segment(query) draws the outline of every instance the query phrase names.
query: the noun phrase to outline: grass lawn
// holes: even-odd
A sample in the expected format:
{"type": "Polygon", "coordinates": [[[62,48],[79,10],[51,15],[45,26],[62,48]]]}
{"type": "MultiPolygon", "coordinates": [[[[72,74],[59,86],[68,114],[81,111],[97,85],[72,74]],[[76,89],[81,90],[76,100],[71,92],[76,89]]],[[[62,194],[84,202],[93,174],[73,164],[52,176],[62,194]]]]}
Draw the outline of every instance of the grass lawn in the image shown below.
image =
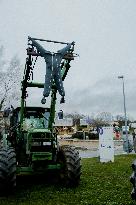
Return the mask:
{"type": "Polygon", "coordinates": [[[131,199],[130,192],[131,194],[132,186],[129,181],[130,176],[132,172],[131,165],[132,161],[136,158],[136,155],[121,155],[119,156],[115,156],[115,163],[105,163],[101,164],[97,158],[86,159],[82,159],[82,172],[81,181],[80,185],[76,188],[72,189],[68,189],[64,188],[58,184],[55,180],[51,182],[46,182],[42,181],[37,183],[34,179],[32,183],[24,177],[24,180],[18,183],[16,195],[14,195],[7,197],[0,197],[0,205],[45,205],[43,204],[52,205],[81,205],[79,204],[86,205],[105,205],[103,204],[110,205],[127,205],[132,204],[130,205],[136,204],[131,199]]]}

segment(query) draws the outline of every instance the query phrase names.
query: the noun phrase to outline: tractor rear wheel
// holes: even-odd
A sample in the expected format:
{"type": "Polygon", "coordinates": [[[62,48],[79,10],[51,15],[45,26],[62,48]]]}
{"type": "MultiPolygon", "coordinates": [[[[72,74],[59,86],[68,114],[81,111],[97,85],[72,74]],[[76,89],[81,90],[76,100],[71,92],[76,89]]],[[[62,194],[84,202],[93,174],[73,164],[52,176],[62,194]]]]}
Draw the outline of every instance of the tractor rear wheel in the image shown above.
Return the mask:
{"type": "Polygon", "coordinates": [[[134,138],[133,143],[133,145],[135,153],[136,153],[136,138],[134,138]]]}
{"type": "Polygon", "coordinates": [[[6,188],[7,182],[8,167],[7,169],[8,165],[7,154],[7,150],[5,148],[1,148],[0,153],[0,195],[2,192],[3,194],[6,188]]]}
{"type": "Polygon", "coordinates": [[[75,148],[76,147],[65,146],[61,146],[58,153],[58,163],[62,164],[61,165],[61,169],[59,173],[59,176],[61,181],[65,186],[70,187],[75,187],[79,184],[80,180],[81,170],[80,160],[79,153],[75,148]]]}
{"type": "Polygon", "coordinates": [[[16,157],[15,152],[13,148],[9,148],[8,151],[8,186],[10,190],[14,190],[16,186],[16,157]]]}
{"type": "Polygon", "coordinates": [[[0,194],[7,193],[8,191],[10,192],[14,190],[16,185],[16,159],[15,152],[13,148],[9,148],[9,147],[7,148],[1,148],[0,153],[0,194]]]}

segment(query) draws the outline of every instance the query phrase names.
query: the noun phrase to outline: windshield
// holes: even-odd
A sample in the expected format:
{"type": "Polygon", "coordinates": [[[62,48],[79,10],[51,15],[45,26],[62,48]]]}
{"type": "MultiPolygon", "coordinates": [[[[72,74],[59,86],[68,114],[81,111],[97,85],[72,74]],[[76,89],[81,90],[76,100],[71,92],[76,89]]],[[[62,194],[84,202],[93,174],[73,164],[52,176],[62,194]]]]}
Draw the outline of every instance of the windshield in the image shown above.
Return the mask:
{"type": "Polygon", "coordinates": [[[35,113],[31,113],[31,116],[30,113],[27,113],[26,118],[24,120],[23,124],[23,128],[26,130],[31,128],[42,129],[48,128],[48,122],[50,114],[49,112],[44,112],[46,113],[39,113],[36,115],[35,113]]]}

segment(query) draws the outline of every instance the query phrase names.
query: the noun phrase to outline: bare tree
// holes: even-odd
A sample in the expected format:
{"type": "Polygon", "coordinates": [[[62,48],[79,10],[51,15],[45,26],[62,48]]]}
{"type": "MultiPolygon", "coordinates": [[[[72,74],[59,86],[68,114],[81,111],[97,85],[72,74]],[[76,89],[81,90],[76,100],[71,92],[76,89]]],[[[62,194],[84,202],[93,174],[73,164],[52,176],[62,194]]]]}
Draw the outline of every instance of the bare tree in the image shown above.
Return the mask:
{"type": "Polygon", "coordinates": [[[80,119],[81,119],[85,118],[88,124],[94,126],[92,127],[97,127],[107,125],[109,125],[112,120],[113,120],[113,115],[112,117],[111,113],[107,112],[104,112],[97,114],[95,117],[93,113],[91,116],[77,113],[76,111],[75,113],[65,114],[65,117],[69,117],[73,119],[74,124],[79,125],[80,121],[80,119]]]}
{"type": "Polygon", "coordinates": [[[94,127],[104,126],[108,125],[112,122],[113,118],[114,117],[110,114],[112,113],[107,112],[103,112],[98,114],[94,117],[92,118],[91,119],[89,124],[93,126],[94,127]]]}
{"type": "Polygon", "coordinates": [[[113,118],[112,114],[108,112],[102,112],[100,113],[95,117],[100,120],[101,120],[106,123],[109,124],[111,121],[112,123],[113,118]]]}
{"type": "Polygon", "coordinates": [[[69,113],[64,114],[65,117],[72,118],[73,120],[73,124],[76,125],[80,125],[80,119],[82,119],[86,116],[85,115],[77,113],[78,112],[74,112],[74,113],[67,114],[69,113]]]}
{"type": "Polygon", "coordinates": [[[4,60],[4,49],[2,45],[0,48],[0,110],[6,106],[13,103],[13,102],[18,101],[20,94],[20,90],[21,74],[21,70],[22,66],[21,66],[19,58],[16,56],[13,57],[9,62],[9,63],[4,60]]]}

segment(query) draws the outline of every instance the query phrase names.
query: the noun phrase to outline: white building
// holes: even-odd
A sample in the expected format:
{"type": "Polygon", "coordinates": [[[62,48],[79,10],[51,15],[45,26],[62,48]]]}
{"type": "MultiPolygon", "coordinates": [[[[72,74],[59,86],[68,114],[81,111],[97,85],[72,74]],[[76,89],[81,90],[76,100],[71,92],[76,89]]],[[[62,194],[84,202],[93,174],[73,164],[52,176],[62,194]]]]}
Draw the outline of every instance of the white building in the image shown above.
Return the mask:
{"type": "Polygon", "coordinates": [[[73,119],[71,118],[61,119],[57,119],[56,117],[54,126],[59,127],[72,127],[73,125],[73,119]]]}

